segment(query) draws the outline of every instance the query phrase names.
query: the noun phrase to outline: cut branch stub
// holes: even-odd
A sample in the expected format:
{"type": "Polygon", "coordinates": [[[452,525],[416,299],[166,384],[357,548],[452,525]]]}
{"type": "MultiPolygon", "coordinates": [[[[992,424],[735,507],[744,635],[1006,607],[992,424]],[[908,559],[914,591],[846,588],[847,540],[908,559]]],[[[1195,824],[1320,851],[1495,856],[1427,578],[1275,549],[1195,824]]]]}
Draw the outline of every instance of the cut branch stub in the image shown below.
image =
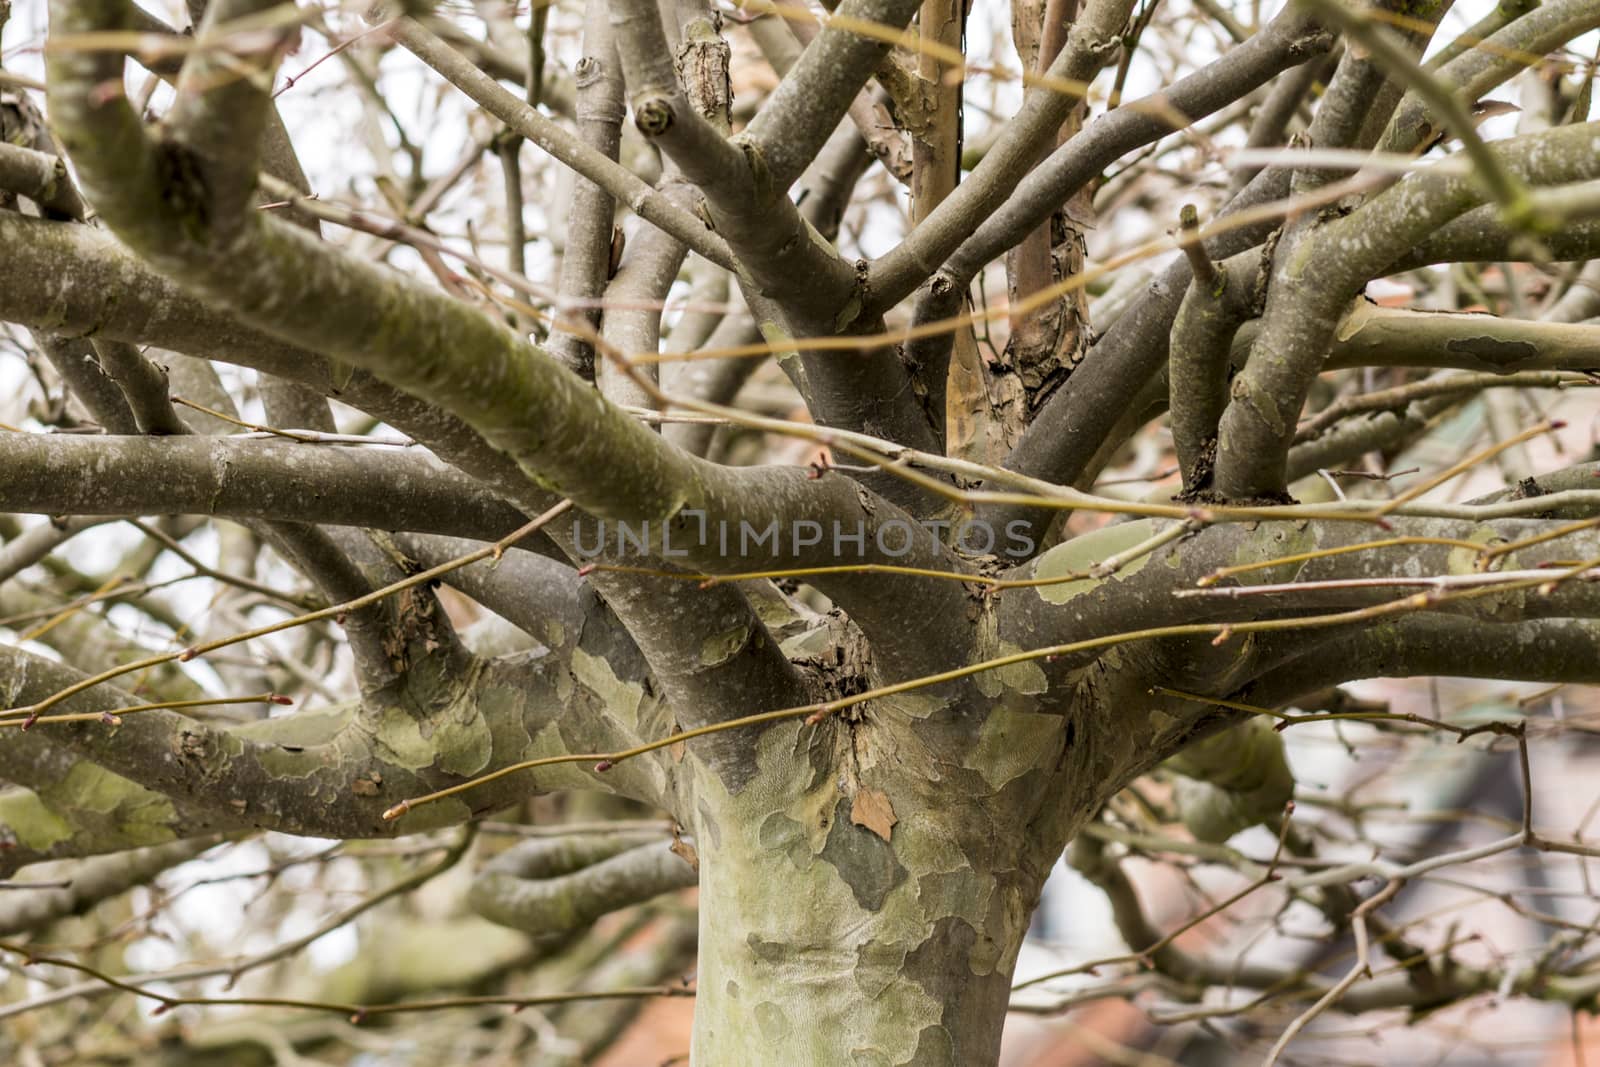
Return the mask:
{"type": "Polygon", "coordinates": [[[672,101],[665,97],[650,97],[635,103],[635,124],[640,131],[648,137],[658,137],[667,132],[675,123],[675,113],[672,101]]]}

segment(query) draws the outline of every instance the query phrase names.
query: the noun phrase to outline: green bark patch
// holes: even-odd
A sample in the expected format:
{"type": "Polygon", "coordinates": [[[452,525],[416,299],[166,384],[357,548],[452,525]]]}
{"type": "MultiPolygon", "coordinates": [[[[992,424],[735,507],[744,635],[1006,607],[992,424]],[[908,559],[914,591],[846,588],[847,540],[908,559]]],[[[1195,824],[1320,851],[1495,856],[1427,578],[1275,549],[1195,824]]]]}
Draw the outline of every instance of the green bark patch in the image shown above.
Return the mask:
{"type": "MultiPolygon", "coordinates": [[[[973,681],[981,693],[990,698],[998,698],[1008,691],[1021,696],[1036,696],[1047,692],[1049,688],[1047,677],[1037,661],[1027,660],[1003,667],[982,672],[974,676],[973,681]]],[[[997,658],[1023,651],[1019,646],[1006,642],[998,642],[989,656],[997,658]]]]}
{"type": "Polygon", "coordinates": [[[300,745],[263,747],[259,750],[256,759],[263,772],[274,780],[308,779],[316,772],[316,766],[307,760],[300,745]]]}
{"type": "Polygon", "coordinates": [[[799,354],[793,343],[793,336],[778,323],[768,320],[760,322],[759,329],[763,340],[773,347],[774,359],[780,369],[787,374],[798,367],[800,363],[799,354]]]}
{"type": "Polygon", "coordinates": [[[605,659],[589,654],[579,647],[572,652],[571,665],[572,672],[579,682],[596,695],[615,714],[624,722],[632,723],[637,720],[637,714],[644,697],[644,689],[639,683],[622,681],[605,659]]]}
{"type": "MultiPolygon", "coordinates": [[[[1089,571],[1093,566],[1148,539],[1154,531],[1154,521],[1147,519],[1102,528],[1059,545],[1041,556],[1033,576],[1044,580],[1089,571]]],[[[1060,605],[1117,578],[1127,578],[1139,572],[1149,561],[1153,553],[1147,553],[1107,578],[1087,578],[1036,587],[1037,594],[1048,603],[1060,605]]]]}
{"type": "Polygon", "coordinates": [[[54,807],[78,813],[79,819],[86,823],[104,826],[133,847],[174,840],[175,835],[170,825],[176,821],[176,813],[169,799],[86,761],[81,761],[73,765],[61,781],[40,792],[43,800],[54,807]]]}
{"type": "MultiPolygon", "coordinates": [[[[1231,565],[1252,565],[1314,550],[1318,547],[1317,530],[1308,526],[1303,528],[1289,523],[1274,523],[1268,535],[1244,538],[1230,560],[1231,565]]],[[[1244,585],[1281,583],[1294,580],[1304,563],[1249,570],[1227,580],[1244,585]]]]}
{"type": "Polygon", "coordinates": [[[261,720],[233,728],[229,731],[240,738],[268,743],[284,743],[306,748],[320,745],[334,740],[348,724],[359,706],[354,702],[343,702],[318,708],[298,710],[291,716],[261,720]]]}
{"type": "Polygon", "coordinates": [[[700,662],[707,667],[714,667],[730,660],[740,652],[750,638],[751,628],[747,625],[740,625],[705,639],[702,643],[700,654],[700,662]]]}
{"type": "Polygon", "coordinates": [[[4,807],[0,811],[0,827],[9,831],[17,844],[36,852],[44,852],[73,836],[72,826],[49,808],[33,793],[21,790],[4,794],[4,807]]]}
{"type": "MultiPolygon", "coordinates": [[[[1447,574],[1475,574],[1482,557],[1478,552],[1462,547],[1452,547],[1447,555],[1446,560],[1447,574]]],[[[1503,542],[1507,539],[1490,525],[1483,525],[1477,527],[1468,534],[1460,539],[1487,547],[1503,542]]],[[[1519,569],[1515,553],[1511,553],[1508,557],[1499,560],[1496,569],[1519,569]]]]}
{"type": "Polygon", "coordinates": [[[74,764],[60,779],[36,791],[17,789],[0,795],[0,838],[35,852],[45,852],[67,840],[88,851],[112,851],[173,841],[176,836],[172,826],[178,817],[169,799],[85,761],[74,764]]]}
{"type": "Polygon", "coordinates": [[[491,731],[483,716],[475,712],[463,720],[443,723],[435,733],[434,741],[437,747],[439,767],[446,772],[463,776],[475,775],[487,767],[492,757],[493,748],[491,731]]]}
{"type": "MultiPolygon", "coordinates": [[[[485,685],[478,691],[476,705],[480,719],[489,726],[491,751],[513,752],[518,753],[525,751],[532,741],[524,711],[525,695],[509,686],[485,685]]],[[[558,671],[552,673],[557,680],[567,677],[565,672],[558,671]]]]}
{"type": "Polygon", "coordinates": [[[456,697],[450,706],[441,709],[431,733],[431,740],[438,767],[451,774],[470,776],[483,771],[491,761],[495,747],[495,740],[488,714],[488,706],[493,705],[506,717],[520,721],[520,716],[515,714],[520,704],[519,699],[502,687],[480,691],[475,684],[456,697]]]}
{"type": "Polygon", "coordinates": [[[438,756],[433,740],[423,735],[421,722],[404,708],[392,704],[384,707],[378,715],[374,744],[382,758],[406,769],[416,771],[432,766],[438,756]]]}
{"type": "Polygon", "coordinates": [[[829,775],[815,775],[809,785],[781,812],[774,812],[762,821],[759,830],[759,841],[764,849],[785,852],[798,868],[803,869],[809,865],[811,858],[821,852],[832,830],[842,796],[829,775]]]}
{"type": "Polygon", "coordinates": [[[998,706],[985,718],[977,749],[966,762],[967,766],[979,772],[996,790],[1035,767],[1058,751],[1062,741],[1063,721],[1060,716],[1012,710],[998,706]]]}

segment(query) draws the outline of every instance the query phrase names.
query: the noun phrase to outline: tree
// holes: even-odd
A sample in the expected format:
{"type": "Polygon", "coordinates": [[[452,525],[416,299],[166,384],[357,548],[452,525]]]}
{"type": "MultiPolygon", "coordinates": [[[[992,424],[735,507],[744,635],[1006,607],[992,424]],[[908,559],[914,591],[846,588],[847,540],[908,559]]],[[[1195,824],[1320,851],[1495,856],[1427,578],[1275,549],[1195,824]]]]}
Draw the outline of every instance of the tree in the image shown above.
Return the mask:
{"type": "MultiPolygon", "coordinates": [[[[1498,988],[1587,1007],[1597,983],[1563,956],[1524,972],[1473,969],[1384,933],[1381,908],[1426,866],[1296,875],[1285,887],[1357,937],[1361,964],[1345,981],[1267,965],[1234,973],[1171,947],[1140,913],[1115,852],[1084,832],[1136,778],[1178,775],[1173,812],[1205,842],[1266,823],[1291,850],[1309,847],[1284,813],[1294,787],[1277,725],[1352,712],[1337,686],[1361,677],[1454,675],[1584,684],[1600,678],[1596,464],[1539,470],[1464,504],[1431,491],[1554,431],[1549,421],[1516,430],[1518,392],[1595,383],[1600,124],[1587,122],[1595,65],[1546,60],[1600,25],[1594,0],[1506,3],[1429,52],[1445,0],[1297,0],[1259,25],[1211,1],[1179,14],[1223,43],[1174,52],[1156,2],[1017,0],[1009,12],[1027,91],[974,137],[962,106],[966,8],[944,0],[844,0],[828,15],[752,2],[728,20],[701,1],[588,0],[577,45],[552,29],[572,11],[485,12],[487,39],[416,3],[368,17],[264,0],[197,2],[190,37],[126,0],[50,0],[45,86],[20,73],[0,80],[0,310],[45,388],[28,431],[0,436],[0,508],[53,521],[11,523],[0,588],[17,640],[0,650],[8,729],[0,745],[2,869],[79,859],[75,888],[11,925],[28,930],[143,881],[224,837],[260,830],[344,840],[428,834],[563,791],[604,791],[671,814],[682,834],[536,840],[488,863],[472,893],[481,915],[548,938],[690,882],[699,887],[695,1063],[994,1064],[1018,952],[1045,879],[1069,843],[1166,989],[1199,998],[1212,983],[1258,988],[1315,1011],[1446,1004],[1498,988]],[[310,195],[278,65],[312,31],[334,45],[378,132],[366,204],[310,195]],[[492,118],[458,166],[431,180],[375,65],[403,49],[492,118]],[[193,634],[152,582],[111,586],[72,559],[70,539],[108,520],[143,518],[140,559],[182,559],[223,589],[207,631],[193,634]],[[503,172],[505,267],[484,260],[485,218],[459,240],[429,221],[447,190],[489,155],[503,172]],[[1405,478],[1382,465],[1465,409],[1487,412],[1500,444],[1405,478]],[[1164,426],[1182,478],[1141,497],[1095,483],[1164,426]],[[241,642],[316,664],[337,631],[354,680],[328,703],[321,672],[227,658],[241,642]],[[513,624],[515,651],[464,643],[440,583],[513,624]],[[97,606],[111,596],[175,637],[133,659],[97,606]],[[736,398],[768,355],[805,418],[736,398]],[[314,698],[308,710],[228,718],[219,701],[282,692],[314,698]],[[727,38],[755,42],[776,76],[751,112],[729,90],[759,64],[727,38]],[[1536,67],[1516,132],[1479,100],[1536,67]],[[528,262],[530,212],[560,239],[552,286],[528,262]],[[862,250],[898,195],[910,214],[881,255],[862,250]],[[1411,286],[1400,307],[1369,300],[1368,283],[1400,276],[1411,286]],[[128,97],[130,60],[171,85],[128,97]],[[1407,968],[1363,981],[1379,950],[1407,968]],[[185,539],[218,530],[214,565],[185,539]],[[1003,263],[1005,294],[985,292],[984,270],[1003,263]]],[[[1496,848],[1557,847],[1530,822],[1496,848]]],[[[1518,723],[1450,729],[1523,738],[1518,723]]]]}

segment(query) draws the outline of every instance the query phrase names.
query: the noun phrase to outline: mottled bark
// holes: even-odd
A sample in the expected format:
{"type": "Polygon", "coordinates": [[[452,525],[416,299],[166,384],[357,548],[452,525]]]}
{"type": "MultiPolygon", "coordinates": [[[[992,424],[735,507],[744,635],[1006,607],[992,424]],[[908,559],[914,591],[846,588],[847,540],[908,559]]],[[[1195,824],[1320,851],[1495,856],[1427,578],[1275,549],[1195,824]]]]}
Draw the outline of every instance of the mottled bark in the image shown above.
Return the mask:
{"type": "MultiPolygon", "coordinates": [[[[0,96],[0,317],[35,332],[53,408],[0,439],[0,505],[14,520],[0,552],[0,613],[50,654],[0,647],[0,869],[92,856],[81,885],[0,906],[0,927],[30,929],[135,884],[219,837],[263,828],[304,836],[376,839],[466,823],[552,790],[609,791],[650,806],[670,830],[527,841],[484,862],[467,900],[480,915],[523,932],[482,949],[499,961],[579,934],[607,915],[698,886],[698,935],[676,919],[635,980],[670,981],[697,943],[695,1063],[987,1067],[997,1061],[1017,957],[1043,883],[1066,847],[1131,781],[1165,762],[1181,819],[1199,843],[1274,821],[1295,788],[1279,733],[1241,713],[1375,672],[1593,681],[1600,501],[1592,464],[1540,472],[1495,497],[1289,502],[1295,476],[1389,447],[1489,385],[1564,386],[1595,370],[1594,268],[1554,275],[1549,295],[1510,289],[1533,274],[1500,270],[1517,315],[1381,307],[1362,299],[1369,281],[1430,262],[1592,257],[1600,126],[1576,121],[1480,147],[1445,89],[1474,96],[1595,25],[1594,5],[1561,0],[1485,23],[1502,49],[1456,49],[1426,68],[1350,23],[1333,81],[1308,111],[1313,149],[1409,151],[1464,135],[1461,157],[1340,187],[1342,157],[1286,155],[1216,207],[1184,215],[1170,264],[1133,265],[1120,227],[1092,261],[1078,238],[1052,263],[1053,215],[1122,166],[1157,174],[1181,131],[1203,163],[1274,77],[1251,143],[1279,143],[1339,37],[1297,4],[1255,31],[1200,6],[1239,46],[1078,130],[1083,84],[1138,44],[1131,0],[1041,3],[1016,5],[1032,85],[963,181],[957,60],[966,8],[940,0],[845,0],[823,25],[755,25],[778,79],[756,109],[735,112],[724,28],[702,3],[591,2],[575,84],[547,86],[555,119],[498,84],[526,79],[505,14],[484,4],[491,43],[402,15],[383,30],[532,147],[502,174],[520,219],[524,159],[579,175],[555,289],[523,276],[521,222],[508,223],[513,277],[466,256],[425,279],[379,263],[260,202],[259,174],[308,190],[270,92],[293,29],[271,0],[213,0],[192,45],[150,60],[177,88],[155,124],[122,95],[125,38],[87,49],[80,34],[171,33],[121,0],[53,0],[49,120],[83,185],[93,225],[39,119],[0,96]],[[169,553],[196,568],[187,515],[254,524],[216,553],[238,586],[276,606],[358,601],[320,615],[315,648],[340,631],[356,655],[350,700],[243,722],[193,707],[130,708],[210,692],[211,674],[185,675],[177,650],[122,669],[135,650],[94,598],[117,590],[65,556],[104,522],[155,516],[129,580],[169,553]],[[653,369],[667,355],[768,341],[806,404],[797,427],[723,408],[755,376],[768,412],[794,413],[795,393],[727,355],[660,378],[736,434],[802,437],[785,462],[740,467],[711,460],[711,424],[671,425],[653,369]],[[1169,403],[1185,501],[1078,493],[1169,403]],[[910,217],[903,241],[868,263],[848,226],[874,158],[893,168],[909,141],[910,217]],[[952,324],[984,270],[1010,256],[1014,366],[988,368],[971,323],[952,324]],[[227,422],[255,399],[209,361],[252,369],[268,422],[316,432],[289,442],[227,422]],[[412,448],[357,446],[335,430],[330,399],[411,438],[412,448]],[[1352,383],[1347,368],[1456,368],[1475,377],[1352,383]],[[444,604],[513,634],[504,644],[458,639],[444,604]],[[561,502],[572,508],[501,558],[486,547],[561,502]],[[660,181],[623,165],[625,103],[660,181]],[[264,545],[321,591],[267,587],[264,545]],[[1091,273],[1111,284],[1099,337],[1083,322],[1091,273]],[[699,306],[662,325],[685,262],[699,306]],[[1077,508],[1127,515],[1080,534],[1060,513],[1077,508]],[[920,58],[891,43],[919,10],[920,58]],[[529,340],[544,312],[564,313],[547,347],[529,340]],[[625,250],[611,245],[617,207],[633,211],[625,250]],[[403,579],[471,553],[476,562],[430,579],[403,579]],[[967,417],[1014,402],[990,433],[967,417]],[[976,549],[958,532],[970,518],[994,539],[976,549]]],[[[1197,999],[1211,982],[1314,998],[1339,991],[1318,975],[1220,964],[1163,941],[1114,855],[1086,836],[1074,859],[1111,899],[1118,927],[1155,973],[1197,999]]],[[[1400,982],[1356,987],[1344,1006],[1432,1006],[1400,982]]],[[[632,1006],[587,1015],[575,1048],[592,1055],[632,1006]]],[[[406,978],[347,977],[373,996],[422,992],[406,978]]],[[[1536,989],[1576,1003],[1593,981],[1567,972],[1536,989]]],[[[1536,990],[1463,970],[1438,988],[1536,990]]],[[[1378,4],[1380,12],[1434,20],[1448,3],[1378,4]]],[[[157,597],[143,615],[175,631],[191,620],[157,597]]],[[[223,683],[271,677],[248,663],[223,683]]]]}

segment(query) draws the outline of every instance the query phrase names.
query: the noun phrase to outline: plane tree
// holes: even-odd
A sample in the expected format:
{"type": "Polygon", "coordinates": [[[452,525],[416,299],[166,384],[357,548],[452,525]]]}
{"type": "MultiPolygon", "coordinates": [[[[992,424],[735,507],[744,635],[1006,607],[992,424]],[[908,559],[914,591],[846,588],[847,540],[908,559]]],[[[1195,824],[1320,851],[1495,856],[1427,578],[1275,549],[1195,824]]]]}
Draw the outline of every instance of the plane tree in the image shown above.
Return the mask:
{"type": "MultiPolygon", "coordinates": [[[[844,0],[833,8],[607,0],[477,24],[415,3],[361,13],[261,0],[210,0],[183,34],[128,0],[51,0],[41,82],[14,72],[0,80],[0,315],[47,390],[24,431],[0,435],[0,505],[9,520],[0,598],[16,639],[1,649],[0,772],[4,870],[73,860],[78,890],[14,911],[8,928],[29,930],[142,882],[218,841],[260,831],[345,841],[437,834],[551,794],[599,792],[670,814],[676,830],[534,839],[481,864],[470,903],[490,921],[548,939],[674,889],[698,885],[698,929],[674,932],[662,969],[695,962],[695,1063],[964,1064],[996,1063],[1019,950],[1045,880],[1070,843],[1162,991],[1185,1000],[1227,984],[1316,1011],[1435,1007],[1499,989],[1583,1007],[1597,984],[1556,953],[1523,971],[1474,969],[1382,937],[1381,906],[1427,866],[1301,867],[1279,887],[1406,967],[1338,982],[1297,966],[1234,967],[1169,947],[1094,827],[1142,775],[1178,782],[1162,810],[1206,842],[1264,823],[1300,851],[1282,726],[1347,707],[1340,685],[1368,677],[1459,676],[1586,684],[1600,675],[1600,467],[1577,456],[1522,469],[1560,428],[1531,405],[1581,406],[1600,362],[1600,125],[1588,121],[1594,71],[1566,48],[1600,25],[1593,0],[1506,3],[1436,41],[1447,0],[1297,0],[1261,21],[1209,2],[1182,17],[1210,35],[1177,52],[1153,2],[1017,0],[1009,10],[1021,102],[979,123],[962,90],[996,71],[963,64],[965,8],[948,0],[844,0]],[[336,43],[376,122],[400,130],[366,202],[312,193],[280,65],[311,36],[336,43]],[[414,56],[413,79],[473,102],[463,162],[431,180],[371,65],[382,54],[414,56]],[[451,184],[482,165],[505,179],[492,193],[504,256],[429,223],[451,184]],[[200,631],[145,574],[178,558],[221,590],[200,631]],[[74,540],[126,519],[140,534],[114,584],[73,555],[74,540]],[[1401,476],[1384,465],[1474,417],[1488,446],[1401,476]],[[101,609],[110,597],[168,638],[134,651],[101,609]],[[559,260],[530,261],[529,215],[559,226],[559,260]],[[254,717],[217,701],[292,692],[297,706],[254,717]],[[1447,489],[1498,462],[1507,484],[1461,501],[1447,489]],[[500,647],[462,634],[468,608],[503,621],[500,647]],[[1515,78],[1525,89],[1517,118],[1485,100],[1515,78]],[[1137,491],[1108,477],[1145,450],[1137,491]],[[1405,279],[1404,299],[1374,300],[1378,279],[1405,279]],[[301,669],[237,656],[260,646],[301,669]]],[[[1550,842],[1531,821],[1492,853],[1550,842]]]]}

